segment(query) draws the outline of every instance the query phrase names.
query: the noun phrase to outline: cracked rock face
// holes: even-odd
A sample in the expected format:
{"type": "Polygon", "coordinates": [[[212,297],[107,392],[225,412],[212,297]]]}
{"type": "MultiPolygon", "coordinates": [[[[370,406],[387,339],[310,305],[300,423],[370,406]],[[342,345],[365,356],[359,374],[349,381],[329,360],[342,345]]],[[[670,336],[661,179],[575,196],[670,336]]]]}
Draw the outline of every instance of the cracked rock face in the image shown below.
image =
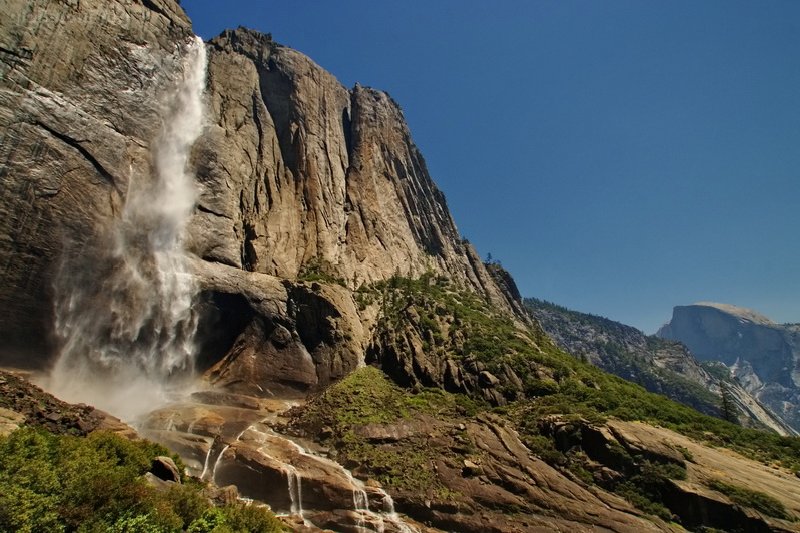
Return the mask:
{"type": "Polygon", "coordinates": [[[395,274],[417,276],[431,270],[445,272],[508,309],[511,304],[489,276],[471,246],[462,243],[443,196],[430,178],[422,156],[413,142],[399,106],[385,93],[358,86],[349,90],[303,54],[272,42],[271,37],[240,28],[225,32],[210,42],[208,86],[211,124],[194,151],[202,192],[191,234],[192,249],[198,256],[246,270],[292,279],[312,269],[342,280],[352,290],[364,283],[388,278],[395,274]]]}
{"type": "MultiPolygon", "coordinates": [[[[431,270],[444,273],[509,311],[516,305],[492,280],[472,247],[460,239],[441,192],[436,188],[411,137],[399,107],[385,93],[357,86],[350,91],[304,55],[273,43],[270,37],[242,29],[225,32],[208,45],[207,128],[194,147],[192,160],[200,196],[186,239],[189,251],[211,264],[292,280],[307,272],[321,272],[351,288],[398,274],[415,276],[431,270]]],[[[52,355],[53,291],[66,271],[61,263],[75,257],[88,264],[123,206],[129,181],[152,179],[152,143],[161,128],[159,106],[178,69],[192,26],[177,3],[171,0],[58,2],[9,0],[0,27],[0,253],[4,259],[0,289],[0,334],[5,341],[0,357],[7,364],[42,367],[52,355]]],[[[203,267],[195,269],[201,280],[215,274],[203,267]]],[[[330,376],[349,366],[345,364],[327,371],[330,376]]]]}
{"type": "Polygon", "coordinates": [[[63,254],[91,255],[90,244],[118,212],[131,175],[150,176],[149,142],[159,132],[159,96],[170,85],[170,75],[179,66],[181,45],[191,34],[190,22],[175,3],[159,0],[140,3],[128,1],[61,2],[6,0],[0,25],[0,232],[0,254],[3,258],[0,328],[3,361],[13,364],[40,365],[49,352],[47,335],[51,322],[53,286],[63,254]]]}

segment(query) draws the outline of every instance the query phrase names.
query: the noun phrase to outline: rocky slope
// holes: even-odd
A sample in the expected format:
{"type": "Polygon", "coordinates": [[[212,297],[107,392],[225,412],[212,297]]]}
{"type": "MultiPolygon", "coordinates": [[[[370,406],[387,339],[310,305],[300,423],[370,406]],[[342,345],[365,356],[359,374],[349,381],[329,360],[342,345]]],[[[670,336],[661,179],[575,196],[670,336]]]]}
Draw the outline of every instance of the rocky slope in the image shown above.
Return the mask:
{"type": "Polygon", "coordinates": [[[85,405],[73,405],[59,400],[31,383],[26,375],[0,370],[0,436],[5,435],[23,425],[43,428],[52,433],[67,434],[84,436],[95,430],[106,430],[129,436],[134,434],[133,430],[118,419],[93,407],[85,405]]]}
{"type": "Polygon", "coordinates": [[[453,531],[549,531],[567,528],[578,531],[682,531],[675,521],[692,530],[708,527],[731,531],[741,527],[746,531],[797,531],[799,479],[792,472],[749,460],[730,450],[719,450],[669,430],[636,422],[613,420],[592,423],[575,416],[532,417],[520,403],[504,415],[488,412],[462,398],[431,389],[412,396],[386,382],[378,370],[367,368],[355,372],[294,413],[289,430],[313,439],[343,464],[353,467],[355,474],[390,487],[397,509],[435,527],[453,531]],[[774,516],[753,509],[750,504],[739,504],[712,487],[718,481],[749,489],[776,500],[774,516]],[[628,491],[662,501],[663,507],[650,507],[665,520],[650,516],[647,521],[619,495],[636,500],[628,491]]]}
{"type": "Polygon", "coordinates": [[[800,430],[800,326],[793,324],[777,324],[756,312],[730,305],[704,302],[693,305],[674,307],[672,320],[658,331],[658,337],[682,341],[702,361],[721,361],[730,368],[737,381],[749,392],[770,408],[788,424],[796,430],[800,430]]]}
{"type": "Polygon", "coordinates": [[[722,416],[722,387],[736,406],[737,415],[742,424],[769,428],[783,435],[796,434],[795,430],[758,401],[737,381],[710,374],[681,343],[656,336],[648,336],[637,329],[605,318],[574,311],[545,301],[530,298],[525,300],[525,305],[545,331],[566,351],[624,379],[640,384],[650,391],[662,394],[712,416],[722,416]]]}

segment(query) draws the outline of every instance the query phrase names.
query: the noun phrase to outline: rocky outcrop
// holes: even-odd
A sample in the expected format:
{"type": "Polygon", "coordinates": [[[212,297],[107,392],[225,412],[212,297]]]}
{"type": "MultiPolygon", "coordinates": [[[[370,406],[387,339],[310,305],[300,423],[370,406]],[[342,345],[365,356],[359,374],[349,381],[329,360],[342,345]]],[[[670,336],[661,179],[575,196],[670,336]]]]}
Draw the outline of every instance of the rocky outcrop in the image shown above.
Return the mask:
{"type": "Polygon", "coordinates": [[[751,394],[751,390],[738,381],[726,377],[727,372],[712,374],[698,362],[684,344],[656,336],[648,336],[637,329],[605,318],[570,310],[545,301],[530,298],[525,300],[525,305],[537,321],[562,349],[606,371],[643,386],[649,391],[661,394],[713,416],[721,416],[722,388],[736,406],[737,416],[744,425],[768,428],[783,435],[795,434],[794,430],[751,394]]]}
{"type": "Polygon", "coordinates": [[[750,393],[796,430],[800,430],[800,326],[795,324],[777,324],[753,311],[730,305],[711,303],[699,303],[694,305],[674,307],[672,320],[660,329],[657,335],[663,338],[682,341],[702,361],[720,361],[729,367],[734,377],[750,393]]]}
{"type": "Polygon", "coordinates": [[[728,531],[741,528],[746,531],[798,531],[798,524],[794,519],[800,515],[800,480],[790,472],[779,468],[772,468],[729,451],[703,445],[669,430],[637,422],[609,421],[603,425],[552,417],[541,421],[543,433],[551,436],[560,450],[565,451],[578,449],[590,460],[585,463],[600,485],[611,488],[621,480],[628,479],[650,467],[652,472],[645,474],[649,483],[656,482],[650,465],[671,465],[685,471],[682,479],[664,480],[660,489],[662,501],[687,529],[707,527],[728,531]],[[784,518],[773,517],[749,507],[738,504],[714,487],[720,482],[745,488],[773,498],[786,509],[784,518]]]}
{"type": "Polygon", "coordinates": [[[295,394],[319,388],[345,375],[363,363],[367,335],[355,306],[351,292],[335,284],[291,282],[268,275],[238,270],[225,265],[197,260],[194,265],[202,282],[203,321],[199,327],[200,367],[212,382],[230,389],[251,394],[282,393],[295,394]]]}
{"type": "Polygon", "coordinates": [[[74,405],[61,401],[30,382],[26,376],[0,370],[0,435],[5,434],[23,425],[39,427],[53,433],[78,435],[83,436],[95,430],[107,430],[130,436],[134,434],[133,430],[118,419],[104,412],[87,405],[74,405]]]}

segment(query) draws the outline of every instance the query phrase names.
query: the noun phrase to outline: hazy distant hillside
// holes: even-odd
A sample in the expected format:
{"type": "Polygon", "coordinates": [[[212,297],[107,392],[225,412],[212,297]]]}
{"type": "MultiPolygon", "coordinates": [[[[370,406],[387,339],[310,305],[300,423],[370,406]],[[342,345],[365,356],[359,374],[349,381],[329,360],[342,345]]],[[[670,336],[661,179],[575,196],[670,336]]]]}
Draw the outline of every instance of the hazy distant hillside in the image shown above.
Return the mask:
{"type": "Polygon", "coordinates": [[[699,359],[705,361],[720,361],[729,366],[733,374],[746,390],[765,404],[796,430],[800,430],[800,327],[796,324],[778,324],[756,312],[732,305],[703,302],[692,305],[674,307],[672,320],[655,334],[662,338],[678,340],[686,344],[699,359]]]}
{"type": "Polygon", "coordinates": [[[643,386],[649,391],[662,394],[713,416],[723,416],[720,377],[725,381],[725,387],[738,406],[738,415],[744,424],[769,427],[784,433],[788,430],[770,413],[764,410],[740,385],[727,379],[726,372],[709,371],[700,364],[684,345],[678,342],[647,335],[635,328],[601,317],[570,310],[559,305],[529,297],[525,302],[526,306],[548,334],[565,350],[607,371],[643,386]]]}

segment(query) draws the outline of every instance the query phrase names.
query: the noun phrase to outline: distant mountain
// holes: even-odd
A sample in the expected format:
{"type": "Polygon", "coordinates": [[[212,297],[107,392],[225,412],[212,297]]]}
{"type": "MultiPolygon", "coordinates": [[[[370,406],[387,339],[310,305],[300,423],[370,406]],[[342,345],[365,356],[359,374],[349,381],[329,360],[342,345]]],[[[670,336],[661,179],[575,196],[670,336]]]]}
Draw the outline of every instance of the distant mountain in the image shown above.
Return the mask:
{"type": "Polygon", "coordinates": [[[722,396],[723,389],[736,406],[737,416],[743,425],[766,426],[782,434],[793,434],[792,429],[763,407],[742,385],[731,379],[729,371],[720,365],[701,365],[684,345],[676,341],[647,335],[635,328],[598,316],[577,312],[555,304],[529,297],[524,304],[543,328],[562,349],[604,370],[641,385],[651,392],[659,393],[712,416],[724,417],[722,396]]]}
{"type": "Polygon", "coordinates": [[[707,302],[702,302],[692,305],[675,307],[671,321],[660,329],[656,335],[661,338],[682,341],[702,361],[720,361],[729,367],[732,374],[742,386],[796,430],[800,430],[800,324],[777,324],[759,313],[732,305],[707,302]]]}

